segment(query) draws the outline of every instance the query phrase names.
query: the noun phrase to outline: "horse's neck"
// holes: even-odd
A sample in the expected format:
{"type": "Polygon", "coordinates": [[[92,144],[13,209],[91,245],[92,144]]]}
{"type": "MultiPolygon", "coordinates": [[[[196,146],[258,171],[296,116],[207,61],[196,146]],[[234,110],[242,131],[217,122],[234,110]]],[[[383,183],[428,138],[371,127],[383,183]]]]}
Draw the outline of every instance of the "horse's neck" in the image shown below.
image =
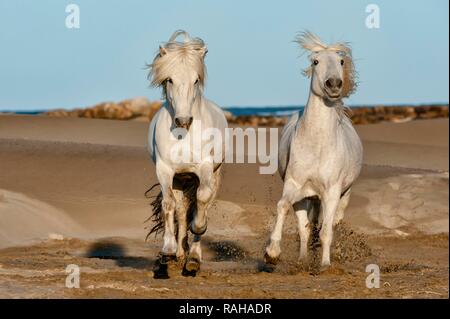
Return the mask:
{"type": "Polygon", "coordinates": [[[206,100],[202,94],[201,94],[197,97],[197,101],[194,104],[192,110],[192,115],[195,121],[196,120],[201,120],[202,118],[202,110],[203,112],[205,108],[204,105],[206,102],[206,100]]]}
{"type": "Polygon", "coordinates": [[[302,117],[299,119],[300,123],[300,130],[298,130],[298,134],[315,136],[315,138],[321,137],[328,138],[335,135],[340,121],[339,116],[334,106],[330,106],[326,105],[323,99],[311,92],[302,117]]]}

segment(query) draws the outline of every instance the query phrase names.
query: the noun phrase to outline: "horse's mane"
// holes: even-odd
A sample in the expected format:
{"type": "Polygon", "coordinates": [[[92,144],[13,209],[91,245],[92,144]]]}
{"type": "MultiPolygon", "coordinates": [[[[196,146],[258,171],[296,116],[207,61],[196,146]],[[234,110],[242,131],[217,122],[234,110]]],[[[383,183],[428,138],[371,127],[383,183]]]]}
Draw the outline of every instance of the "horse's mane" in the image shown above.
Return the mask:
{"type": "MultiPolygon", "coordinates": [[[[340,42],[329,45],[323,43],[321,39],[317,36],[309,31],[306,31],[301,33],[297,36],[295,41],[306,51],[312,54],[325,50],[330,51],[340,52],[344,60],[344,69],[343,92],[343,97],[347,97],[354,93],[357,87],[357,76],[355,68],[352,57],[352,52],[351,48],[349,44],[340,42]]],[[[312,66],[310,66],[302,72],[309,78],[312,74],[312,66]]]]}
{"type": "Polygon", "coordinates": [[[178,30],[171,36],[169,40],[160,46],[159,50],[152,63],[148,66],[150,70],[148,77],[152,86],[164,86],[166,80],[170,77],[172,70],[181,64],[192,68],[199,75],[199,85],[203,88],[206,76],[206,67],[204,63],[204,57],[207,53],[207,49],[204,41],[199,38],[191,38],[187,32],[182,30],[178,30]],[[183,36],[184,38],[182,42],[176,40],[179,36],[183,36]]]}

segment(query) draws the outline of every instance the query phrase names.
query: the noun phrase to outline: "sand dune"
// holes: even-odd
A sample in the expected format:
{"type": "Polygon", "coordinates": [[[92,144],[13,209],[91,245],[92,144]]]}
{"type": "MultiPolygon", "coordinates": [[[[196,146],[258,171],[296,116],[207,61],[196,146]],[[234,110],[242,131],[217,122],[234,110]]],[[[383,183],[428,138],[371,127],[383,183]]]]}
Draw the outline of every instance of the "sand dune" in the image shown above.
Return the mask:
{"type": "Polygon", "coordinates": [[[30,198],[25,195],[0,189],[0,216],[1,220],[0,225],[0,248],[28,243],[42,239],[62,239],[66,236],[78,236],[82,234],[82,228],[64,212],[48,204],[38,200],[30,198]]]}

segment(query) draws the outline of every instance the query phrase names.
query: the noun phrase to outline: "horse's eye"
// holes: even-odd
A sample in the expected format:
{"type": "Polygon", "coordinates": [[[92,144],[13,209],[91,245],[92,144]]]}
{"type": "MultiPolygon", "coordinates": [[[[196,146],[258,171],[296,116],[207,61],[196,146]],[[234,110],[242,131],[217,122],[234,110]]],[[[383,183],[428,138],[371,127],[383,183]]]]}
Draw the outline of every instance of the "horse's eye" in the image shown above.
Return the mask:
{"type": "Polygon", "coordinates": [[[344,60],[341,60],[340,63],[342,65],[344,65],[344,60]]]}
{"type": "Polygon", "coordinates": [[[197,78],[194,84],[197,84],[199,81],[199,79],[197,78]]]}
{"type": "Polygon", "coordinates": [[[318,65],[319,61],[318,60],[314,60],[313,63],[314,65],[318,65]]]}
{"type": "Polygon", "coordinates": [[[167,82],[171,84],[173,84],[173,82],[171,78],[167,78],[169,79],[166,79],[166,83],[167,82]]]}

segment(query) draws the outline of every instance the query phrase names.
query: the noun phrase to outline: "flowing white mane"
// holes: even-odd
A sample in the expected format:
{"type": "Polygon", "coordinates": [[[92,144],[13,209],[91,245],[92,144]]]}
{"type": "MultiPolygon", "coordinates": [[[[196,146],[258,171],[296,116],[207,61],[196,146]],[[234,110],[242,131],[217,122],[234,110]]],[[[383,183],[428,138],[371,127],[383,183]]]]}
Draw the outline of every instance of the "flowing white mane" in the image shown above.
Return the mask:
{"type": "Polygon", "coordinates": [[[181,65],[189,67],[199,75],[199,84],[203,87],[206,76],[206,67],[204,63],[204,57],[207,52],[207,49],[204,41],[199,38],[191,38],[187,31],[179,30],[173,33],[173,34],[167,42],[161,45],[158,53],[149,67],[150,71],[148,77],[153,86],[163,86],[174,70],[175,70],[181,65]],[[183,36],[184,38],[182,42],[176,40],[179,36],[183,36]]]}
{"type": "MultiPolygon", "coordinates": [[[[357,84],[357,76],[354,65],[352,57],[352,51],[350,45],[347,43],[340,43],[340,42],[329,45],[323,43],[321,39],[317,36],[309,31],[306,31],[299,34],[295,40],[305,51],[310,52],[311,55],[325,50],[329,51],[333,51],[341,53],[345,62],[344,67],[343,96],[346,97],[350,96],[356,90],[357,84]]],[[[304,75],[310,77],[312,74],[312,67],[310,66],[303,71],[304,75]]]]}

